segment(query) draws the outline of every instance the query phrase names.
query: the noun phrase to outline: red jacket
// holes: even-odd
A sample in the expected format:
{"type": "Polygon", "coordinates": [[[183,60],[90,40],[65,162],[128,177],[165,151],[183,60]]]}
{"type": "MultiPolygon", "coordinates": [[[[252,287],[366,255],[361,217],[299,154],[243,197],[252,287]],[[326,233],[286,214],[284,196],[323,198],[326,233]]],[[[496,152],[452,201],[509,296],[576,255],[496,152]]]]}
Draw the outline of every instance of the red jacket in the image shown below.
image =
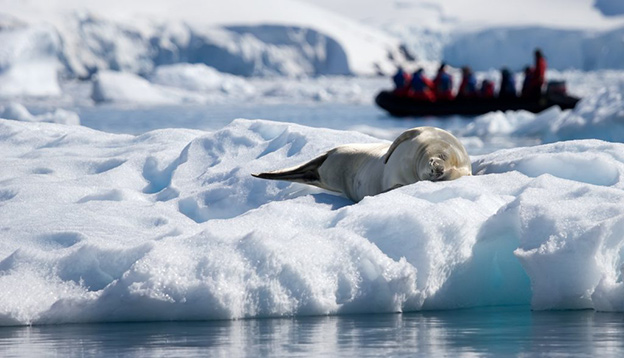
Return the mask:
{"type": "Polygon", "coordinates": [[[495,93],[495,87],[493,82],[488,80],[484,80],[482,83],[481,88],[481,96],[484,98],[493,98],[495,93]]]}
{"type": "Polygon", "coordinates": [[[546,61],[544,57],[540,57],[536,59],[535,67],[532,74],[531,82],[533,87],[537,88],[541,88],[545,81],[545,74],[547,66],[546,61]]]}
{"type": "Polygon", "coordinates": [[[435,101],[434,86],[433,82],[429,79],[422,73],[416,72],[412,77],[410,88],[409,96],[419,100],[435,101]]]}
{"type": "Polygon", "coordinates": [[[403,86],[395,88],[394,93],[399,96],[406,96],[408,95],[410,90],[411,76],[409,73],[405,72],[402,73],[403,82],[403,86]]]}

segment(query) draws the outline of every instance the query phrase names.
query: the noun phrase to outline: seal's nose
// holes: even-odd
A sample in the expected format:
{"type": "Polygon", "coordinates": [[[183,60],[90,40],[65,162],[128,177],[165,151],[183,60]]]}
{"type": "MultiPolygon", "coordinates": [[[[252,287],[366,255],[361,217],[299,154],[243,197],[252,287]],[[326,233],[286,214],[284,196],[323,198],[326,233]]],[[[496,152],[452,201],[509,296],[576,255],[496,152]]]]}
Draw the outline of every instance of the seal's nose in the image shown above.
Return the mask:
{"type": "Polygon", "coordinates": [[[444,164],[442,160],[438,158],[431,158],[429,161],[431,172],[431,177],[434,178],[438,178],[444,174],[444,164]]]}
{"type": "Polygon", "coordinates": [[[430,161],[430,163],[431,167],[434,172],[440,173],[444,171],[444,165],[441,159],[437,158],[432,158],[430,161]]]}

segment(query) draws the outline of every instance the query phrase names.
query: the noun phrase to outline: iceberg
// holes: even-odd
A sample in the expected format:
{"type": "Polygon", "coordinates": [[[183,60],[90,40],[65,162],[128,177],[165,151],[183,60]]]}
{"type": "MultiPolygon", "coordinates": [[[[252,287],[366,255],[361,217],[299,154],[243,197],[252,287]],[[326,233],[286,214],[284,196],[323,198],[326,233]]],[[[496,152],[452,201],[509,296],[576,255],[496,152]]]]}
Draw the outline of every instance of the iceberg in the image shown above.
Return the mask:
{"type": "Polygon", "coordinates": [[[80,119],[77,113],[69,110],[58,108],[53,111],[35,115],[31,114],[25,106],[16,102],[12,102],[4,106],[0,106],[0,118],[9,119],[20,121],[33,122],[39,122],[56,123],[68,125],[80,125],[80,119]]]}
{"type": "Polygon", "coordinates": [[[0,231],[0,306],[0,325],[149,320],[195,320],[409,311],[502,305],[530,305],[534,309],[590,309],[623,311],[621,266],[624,262],[624,144],[593,140],[576,140],[500,151],[471,158],[475,175],[448,182],[421,182],[362,200],[356,204],[341,196],[299,184],[258,180],[249,173],[300,163],[338,144],[380,141],[365,134],[268,121],[239,119],[215,132],[184,129],[162,129],[138,135],[112,134],[61,124],[0,120],[1,165],[12,170],[0,172],[0,231]]]}
{"type": "MultiPolygon", "coordinates": [[[[2,0],[4,13],[22,25],[26,32],[45,27],[40,37],[55,39],[54,46],[45,43],[37,45],[52,57],[45,63],[62,65],[62,74],[71,78],[89,79],[95,72],[106,70],[128,72],[143,76],[151,74],[157,66],[179,63],[201,63],[223,72],[244,76],[276,76],[369,75],[392,72],[396,64],[405,59],[398,40],[380,31],[313,5],[295,0],[273,0],[261,4],[246,0],[236,0],[226,3],[201,3],[185,0],[172,7],[167,1],[133,2],[114,0],[104,4],[98,1],[45,1],[17,2],[2,0]]],[[[4,41],[22,42],[13,31],[0,28],[4,41]]]]}
{"type": "Polygon", "coordinates": [[[182,63],[178,64],[158,66],[150,77],[152,83],[166,86],[179,88],[191,91],[202,92],[222,92],[226,94],[231,94],[234,96],[238,94],[252,94],[255,88],[247,82],[244,78],[220,72],[213,68],[202,64],[191,64],[182,63]]]}

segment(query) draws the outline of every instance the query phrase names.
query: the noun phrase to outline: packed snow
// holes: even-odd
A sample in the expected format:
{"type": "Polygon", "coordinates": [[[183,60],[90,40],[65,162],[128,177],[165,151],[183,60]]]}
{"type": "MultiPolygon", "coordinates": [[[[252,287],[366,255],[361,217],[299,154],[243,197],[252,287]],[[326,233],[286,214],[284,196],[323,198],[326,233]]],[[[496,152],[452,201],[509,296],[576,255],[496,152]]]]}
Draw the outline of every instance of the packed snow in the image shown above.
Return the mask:
{"type": "Polygon", "coordinates": [[[474,175],[449,182],[421,182],[354,203],[344,197],[307,186],[252,178],[251,173],[301,163],[338,144],[379,141],[363,134],[260,120],[238,120],[215,132],[180,129],[159,130],[136,136],[104,133],[78,126],[1,120],[2,153],[2,178],[0,225],[4,239],[0,243],[0,321],[1,325],[107,321],[205,319],[405,311],[530,303],[534,309],[571,309],[624,310],[621,276],[624,253],[624,145],[596,140],[582,140],[506,150],[472,158],[474,175]]]}

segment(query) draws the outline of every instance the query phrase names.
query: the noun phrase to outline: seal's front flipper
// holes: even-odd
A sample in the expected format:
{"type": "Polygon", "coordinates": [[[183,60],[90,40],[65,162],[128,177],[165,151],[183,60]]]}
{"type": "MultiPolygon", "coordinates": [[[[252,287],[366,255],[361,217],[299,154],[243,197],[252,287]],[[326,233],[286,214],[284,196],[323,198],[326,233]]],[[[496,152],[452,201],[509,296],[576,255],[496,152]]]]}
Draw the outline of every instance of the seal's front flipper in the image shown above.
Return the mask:
{"type": "Polygon", "coordinates": [[[317,169],[322,165],[327,158],[328,154],[327,153],[297,167],[257,174],[252,174],[252,176],[259,178],[273,180],[281,180],[297,182],[314,185],[318,185],[320,182],[320,177],[317,169]]]}

